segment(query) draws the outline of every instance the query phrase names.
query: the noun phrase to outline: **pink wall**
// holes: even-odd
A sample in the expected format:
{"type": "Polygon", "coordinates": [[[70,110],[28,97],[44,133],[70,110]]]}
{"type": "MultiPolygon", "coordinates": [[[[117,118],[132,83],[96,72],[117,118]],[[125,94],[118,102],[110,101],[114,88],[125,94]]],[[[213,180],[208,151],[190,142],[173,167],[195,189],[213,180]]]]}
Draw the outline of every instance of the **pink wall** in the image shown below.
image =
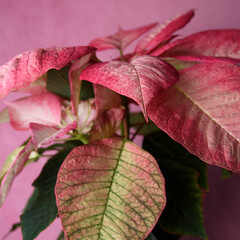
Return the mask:
{"type": "MultiPolygon", "coordinates": [[[[115,32],[119,26],[129,29],[157,21],[163,21],[191,8],[196,9],[196,16],[185,30],[181,31],[182,34],[213,28],[240,28],[240,2],[233,0],[123,0],[119,1],[109,0],[43,0],[39,1],[25,0],[0,0],[0,65],[16,55],[24,51],[41,47],[83,45],[87,45],[90,40],[96,37],[110,34],[115,32]]],[[[239,207],[240,197],[239,187],[240,177],[236,176],[229,180],[221,181],[218,168],[210,167],[210,183],[211,191],[206,195],[205,210],[206,214],[205,221],[207,232],[211,240],[238,240],[240,233],[240,211],[239,207]]],[[[4,235],[11,226],[11,224],[19,221],[18,217],[32,191],[30,185],[41,169],[44,163],[43,159],[39,163],[30,165],[18,176],[4,205],[0,210],[0,237],[4,235]]],[[[7,124],[1,124],[0,129],[0,167],[8,154],[27,138],[28,133],[16,132],[7,124]]],[[[37,239],[54,239],[60,231],[60,222],[55,222],[46,233],[42,233],[37,239]]],[[[21,231],[17,231],[6,239],[10,240],[21,239],[21,231]]],[[[0,109],[2,109],[4,100],[0,100],[0,109]]],[[[8,96],[6,100],[12,100],[14,96],[8,96]]],[[[191,240],[197,238],[185,238],[191,240]]]]}

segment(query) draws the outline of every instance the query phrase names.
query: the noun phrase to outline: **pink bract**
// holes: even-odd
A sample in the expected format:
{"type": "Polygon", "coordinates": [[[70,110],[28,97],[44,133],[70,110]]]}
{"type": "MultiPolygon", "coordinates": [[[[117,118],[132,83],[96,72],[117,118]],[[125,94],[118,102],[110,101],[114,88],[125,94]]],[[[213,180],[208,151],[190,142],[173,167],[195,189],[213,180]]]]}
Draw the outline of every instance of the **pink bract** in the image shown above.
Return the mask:
{"type": "Polygon", "coordinates": [[[101,85],[95,84],[94,85],[95,104],[97,114],[99,115],[106,110],[113,108],[117,108],[121,106],[122,103],[121,98],[117,93],[113,91],[108,88],[101,85]]]}
{"type": "Polygon", "coordinates": [[[239,43],[240,35],[240,30],[227,30],[211,30],[205,31],[190,35],[185,38],[181,39],[178,45],[170,49],[161,56],[171,57],[172,56],[184,56],[188,55],[192,56],[205,56],[226,57],[236,59],[240,59],[240,41],[239,43]]]}
{"type": "Polygon", "coordinates": [[[65,127],[61,128],[57,125],[55,125],[49,126],[36,123],[30,123],[31,138],[36,150],[41,147],[45,145],[47,145],[53,142],[53,141],[62,137],[67,133],[72,130],[74,130],[77,128],[77,124],[76,120],[65,127]]]}
{"type": "Polygon", "coordinates": [[[0,97],[3,97],[12,91],[17,90],[28,87],[30,85],[36,80],[50,69],[54,68],[59,70],[70,62],[84,55],[94,51],[94,48],[86,46],[81,47],[74,47],[56,48],[42,49],[38,49],[31,51],[26,52],[17,56],[4,65],[0,66],[0,97]]]}
{"type": "Polygon", "coordinates": [[[149,25],[135,29],[131,30],[124,30],[120,28],[119,28],[118,32],[112,35],[105,37],[98,38],[90,42],[90,46],[96,47],[98,51],[99,50],[102,50],[116,48],[121,50],[125,49],[128,45],[139,37],[143,34],[148,31],[158,23],[154,23],[149,25]]]}
{"type": "Polygon", "coordinates": [[[98,117],[95,121],[92,127],[90,134],[90,141],[99,140],[101,139],[113,137],[120,126],[120,123],[121,125],[125,113],[124,108],[112,108],[110,109],[105,111],[100,115],[98,117]]]}
{"type": "Polygon", "coordinates": [[[135,52],[139,52],[148,53],[156,47],[173,33],[178,30],[184,27],[191,19],[194,15],[194,12],[195,11],[191,10],[183,14],[179,15],[163,24],[159,24],[148,33],[144,38],[140,40],[135,49],[135,52]]]}
{"type": "Polygon", "coordinates": [[[18,155],[14,162],[12,164],[10,168],[7,173],[3,179],[1,183],[0,194],[0,207],[1,207],[10,189],[14,179],[22,170],[24,166],[27,161],[29,156],[34,149],[34,146],[31,140],[30,140],[20,153],[18,155]]]}
{"type": "Polygon", "coordinates": [[[61,106],[60,102],[59,97],[53,94],[48,92],[48,93],[39,94],[17,100],[11,103],[8,103],[8,107],[10,122],[13,127],[17,130],[29,130],[29,123],[33,122],[42,124],[51,125],[51,124],[60,125],[61,115],[61,106]]]}
{"type": "Polygon", "coordinates": [[[140,105],[144,114],[147,120],[146,108],[152,98],[159,94],[159,93],[172,85],[178,81],[178,74],[176,70],[170,65],[164,61],[160,59],[145,55],[132,59],[130,63],[125,62],[121,61],[114,61],[102,63],[98,63],[90,66],[84,69],[80,75],[80,79],[84,79],[96,84],[99,84],[105,86],[118,93],[133,99],[140,105]]]}
{"type": "Polygon", "coordinates": [[[78,114],[78,108],[80,93],[82,81],[79,81],[79,76],[84,67],[86,67],[91,57],[91,53],[90,53],[83,56],[79,59],[74,62],[69,71],[68,77],[69,75],[69,80],[71,92],[71,105],[73,113],[77,116],[78,114]]]}
{"type": "Polygon", "coordinates": [[[196,155],[205,162],[225,168],[235,172],[240,172],[239,156],[240,146],[240,120],[240,104],[239,100],[240,96],[240,84],[239,79],[240,71],[240,67],[230,64],[213,63],[215,64],[203,63],[185,69],[181,71],[179,82],[162,93],[154,99],[149,105],[147,111],[149,116],[156,124],[161,129],[174,139],[186,147],[192,153],[196,155]]]}

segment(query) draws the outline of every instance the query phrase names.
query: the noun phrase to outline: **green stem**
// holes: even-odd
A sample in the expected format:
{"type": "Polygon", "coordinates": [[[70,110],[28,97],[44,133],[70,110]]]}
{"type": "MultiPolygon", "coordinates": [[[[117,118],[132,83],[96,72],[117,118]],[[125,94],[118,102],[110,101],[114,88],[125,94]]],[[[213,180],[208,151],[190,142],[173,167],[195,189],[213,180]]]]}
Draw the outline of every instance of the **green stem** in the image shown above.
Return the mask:
{"type": "Polygon", "coordinates": [[[129,137],[129,113],[128,98],[124,96],[122,98],[122,102],[125,108],[125,115],[123,119],[123,126],[122,133],[124,137],[128,139],[129,137]]]}
{"type": "Polygon", "coordinates": [[[82,135],[78,135],[75,137],[64,139],[54,140],[57,141],[64,141],[65,142],[77,140],[81,141],[83,144],[88,144],[89,141],[88,140],[85,136],[81,134],[82,135]]]}
{"type": "Polygon", "coordinates": [[[131,138],[130,141],[133,141],[143,127],[146,123],[144,122],[145,123],[141,123],[131,138]]]}
{"type": "Polygon", "coordinates": [[[121,59],[123,59],[121,60],[126,62],[122,49],[122,48],[119,49],[121,59]]]}

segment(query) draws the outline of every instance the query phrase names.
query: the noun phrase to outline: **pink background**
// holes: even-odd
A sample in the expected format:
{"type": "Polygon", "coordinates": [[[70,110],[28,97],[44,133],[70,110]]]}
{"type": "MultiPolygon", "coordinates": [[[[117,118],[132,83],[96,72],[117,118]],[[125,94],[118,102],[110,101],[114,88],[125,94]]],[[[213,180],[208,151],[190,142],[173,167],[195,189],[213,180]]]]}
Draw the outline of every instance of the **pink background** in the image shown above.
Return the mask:
{"type": "MultiPolygon", "coordinates": [[[[111,0],[43,0],[39,1],[27,0],[0,0],[0,65],[4,63],[19,53],[32,49],[43,47],[60,46],[85,45],[95,37],[107,35],[115,32],[119,26],[128,29],[158,21],[162,22],[176,15],[192,8],[196,9],[196,16],[188,26],[179,33],[185,34],[207,29],[218,28],[240,28],[240,2],[236,0],[123,0],[119,1],[111,0]]],[[[240,193],[239,188],[240,178],[237,174],[230,180],[220,180],[220,169],[211,166],[209,170],[210,180],[210,192],[206,195],[204,208],[206,230],[211,240],[239,240],[240,230],[240,193]]],[[[0,238],[10,229],[11,224],[19,221],[19,217],[26,201],[32,192],[31,183],[38,175],[44,163],[43,159],[36,164],[32,164],[26,167],[23,173],[18,176],[4,205],[0,210],[0,238]]],[[[7,124],[0,124],[0,167],[8,154],[27,138],[28,132],[16,132],[7,124]]],[[[51,225],[47,231],[39,235],[37,240],[56,239],[60,231],[60,223],[57,221],[51,225]]],[[[20,230],[17,230],[6,239],[11,240],[17,240],[22,239],[20,230]]],[[[0,101],[0,109],[2,109],[4,99],[11,100],[16,96],[11,95],[0,101]]],[[[186,237],[186,240],[192,240],[197,238],[186,237]]],[[[111,51],[108,56],[115,56],[111,51]]]]}

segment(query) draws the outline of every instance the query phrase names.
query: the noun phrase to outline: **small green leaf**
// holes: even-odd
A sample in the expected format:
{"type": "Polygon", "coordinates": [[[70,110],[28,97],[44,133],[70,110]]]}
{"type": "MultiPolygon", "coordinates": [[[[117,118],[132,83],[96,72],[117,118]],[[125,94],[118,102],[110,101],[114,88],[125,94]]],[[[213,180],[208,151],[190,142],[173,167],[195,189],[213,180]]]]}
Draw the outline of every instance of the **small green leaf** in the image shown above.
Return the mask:
{"type": "Polygon", "coordinates": [[[82,80],[81,90],[80,95],[80,99],[82,100],[86,100],[90,98],[94,98],[94,95],[93,84],[90,82],[82,80]]]}
{"type": "Polygon", "coordinates": [[[230,170],[224,169],[222,167],[222,176],[221,174],[222,179],[228,179],[232,177],[233,173],[234,172],[228,171],[230,170]]]}
{"type": "Polygon", "coordinates": [[[59,70],[53,69],[52,69],[47,72],[47,90],[53,93],[68,99],[70,99],[70,95],[71,96],[69,83],[68,74],[70,67],[68,65],[59,70]]]}
{"type": "Polygon", "coordinates": [[[31,240],[35,238],[38,234],[51,224],[58,214],[54,192],[55,182],[56,184],[57,174],[59,169],[62,163],[70,151],[71,149],[57,154],[46,163],[41,173],[38,177],[33,184],[35,188],[34,192],[28,202],[23,214],[21,216],[22,232],[24,240],[31,240]]]}
{"type": "Polygon", "coordinates": [[[155,237],[157,240],[179,240],[181,237],[181,235],[179,235],[167,232],[162,229],[159,224],[157,224],[152,231],[152,235],[153,233],[155,237]]]}
{"type": "Polygon", "coordinates": [[[145,137],[143,144],[143,148],[148,151],[156,158],[166,180],[166,187],[167,205],[162,214],[158,223],[165,231],[176,234],[206,238],[206,235],[203,223],[203,213],[202,206],[203,192],[199,186],[198,172],[195,164],[192,164],[191,158],[187,154],[183,154],[184,151],[180,150],[178,142],[174,145],[172,141],[167,141],[167,137],[162,132],[145,137]]]}
{"type": "Polygon", "coordinates": [[[209,190],[208,189],[207,164],[202,161],[197,157],[194,155],[190,153],[180,144],[175,141],[171,138],[164,132],[159,130],[158,132],[151,134],[146,136],[147,141],[152,144],[152,149],[150,149],[159,155],[157,156],[166,159],[170,158],[171,159],[183,165],[191,168],[197,172],[199,176],[198,177],[198,182],[201,188],[205,190],[209,190]]]}
{"type": "Polygon", "coordinates": [[[152,228],[158,219],[165,205],[165,197],[164,180],[155,159],[148,153],[129,141],[119,138],[109,138],[107,139],[99,140],[76,148],[68,155],[61,167],[58,174],[58,178],[55,189],[57,204],[64,231],[69,240],[82,239],[100,240],[113,239],[119,239],[123,240],[132,239],[145,239],[152,228]]]}
{"type": "Polygon", "coordinates": [[[159,129],[149,118],[148,124],[145,120],[143,114],[139,112],[140,113],[134,113],[130,114],[129,118],[130,124],[130,126],[134,127],[138,133],[138,134],[142,135],[146,135],[151,133],[159,131],[159,129]]]}
{"type": "MultiPolygon", "coordinates": [[[[63,97],[70,100],[71,96],[71,92],[69,82],[68,74],[70,67],[71,66],[66,66],[59,70],[53,69],[52,69],[47,72],[47,90],[53,93],[63,97]]],[[[93,84],[87,81],[82,80],[81,90],[80,95],[80,99],[82,100],[86,100],[90,98],[94,98],[94,95],[93,84]]]]}
{"type": "Polygon", "coordinates": [[[199,62],[190,61],[186,61],[178,59],[172,58],[164,58],[165,62],[166,61],[176,68],[176,70],[180,71],[181,70],[188,67],[192,66],[198,63],[199,62]]]}
{"type": "Polygon", "coordinates": [[[154,235],[153,233],[150,233],[146,239],[147,240],[158,240],[154,235]]]}
{"type": "Polygon", "coordinates": [[[64,232],[62,231],[57,238],[57,240],[64,240],[64,232]]]}
{"type": "Polygon", "coordinates": [[[2,240],[6,239],[11,233],[20,227],[21,227],[21,223],[17,223],[13,224],[11,228],[2,238],[2,240]]]}

